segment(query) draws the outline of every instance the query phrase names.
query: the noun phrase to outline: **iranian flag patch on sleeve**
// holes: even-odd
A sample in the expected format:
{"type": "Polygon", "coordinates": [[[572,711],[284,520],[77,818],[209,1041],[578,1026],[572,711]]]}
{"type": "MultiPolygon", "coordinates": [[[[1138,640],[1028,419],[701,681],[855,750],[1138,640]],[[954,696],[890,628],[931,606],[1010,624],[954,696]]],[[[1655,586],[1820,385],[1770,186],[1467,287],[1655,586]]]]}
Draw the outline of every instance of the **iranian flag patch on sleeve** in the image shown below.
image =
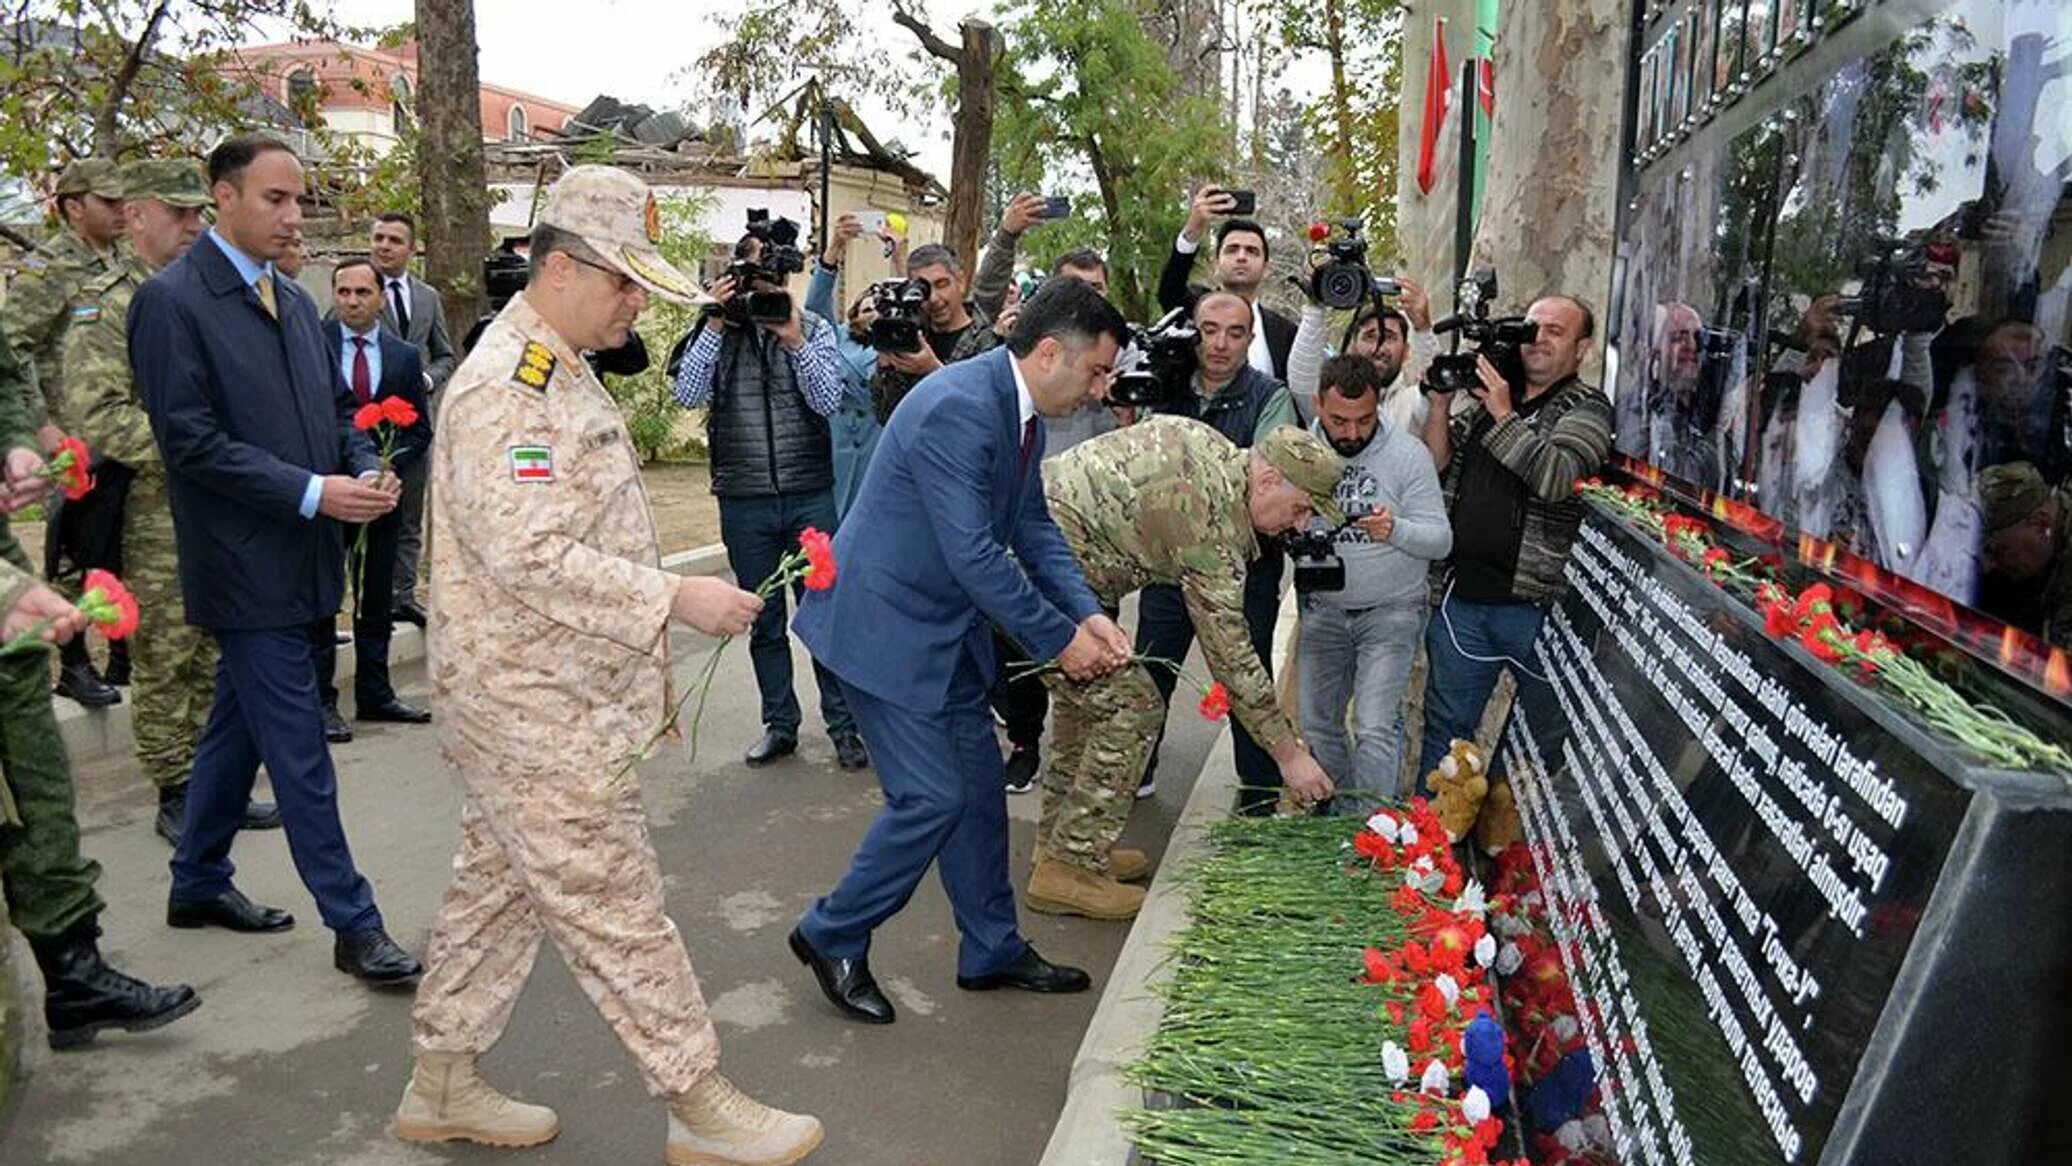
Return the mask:
{"type": "Polygon", "coordinates": [[[516,445],[509,447],[508,455],[513,481],[551,483],[555,477],[551,447],[543,445],[516,445]]]}

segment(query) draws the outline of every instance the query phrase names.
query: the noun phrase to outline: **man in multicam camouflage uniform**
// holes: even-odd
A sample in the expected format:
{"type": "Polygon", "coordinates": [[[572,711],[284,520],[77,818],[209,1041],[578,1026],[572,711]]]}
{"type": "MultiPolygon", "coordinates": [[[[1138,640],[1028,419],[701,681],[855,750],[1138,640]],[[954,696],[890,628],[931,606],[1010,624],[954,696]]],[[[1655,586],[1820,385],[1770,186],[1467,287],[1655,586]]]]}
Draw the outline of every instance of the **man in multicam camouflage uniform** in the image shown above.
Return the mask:
{"type": "Polygon", "coordinates": [[[607,166],[578,166],[557,181],[530,239],[530,284],[488,328],[446,388],[432,472],[431,671],[444,751],[463,779],[462,833],[454,878],[440,909],[412,1021],[416,1066],[397,1115],[397,1136],[414,1141],[468,1140],[507,1147],[540,1144],[559,1132],[553,1110],[508,1099],[477,1076],[473,1062],[499,1038],[544,937],[548,937],[639,1064],[649,1090],[669,1103],[669,1163],[793,1163],[822,1139],[819,1121],[753,1102],[717,1072],[718,1041],[681,937],[665,911],[662,881],[635,779],[614,772],[640,749],[668,709],[670,621],[714,635],[744,633],[762,605],[755,596],[713,578],[675,576],[662,569],[638,458],[617,408],[579,354],[619,346],[653,293],[691,304],[699,292],[655,250],[660,226],[652,193],[632,174],[607,166]]]}
{"type": "MultiPolygon", "coordinates": [[[[0,657],[0,883],[13,924],[28,940],[45,981],[45,1012],[52,1048],[78,1048],[106,1027],[143,1031],[166,1025],[199,1007],[199,997],[186,985],[158,987],[130,977],[105,964],[98,949],[98,918],[105,905],[94,888],[101,868],[81,853],[72,777],[47,686],[48,660],[38,651],[0,657]]],[[[46,642],[76,639],[85,626],[80,614],[52,590],[36,582],[20,546],[10,532],[6,516],[43,499],[48,483],[37,475],[43,464],[19,389],[26,376],[0,330],[0,539],[0,611],[8,640],[47,619],[46,642]]]]}
{"type": "MultiPolygon", "coordinates": [[[[128,355],[127,320],[132,293],[152,274],[185,253],[204,229],[201,210],[212,201],[203,172],[192,160],[164,159],[128,163],[122,171],[125,218],[132,247],[112,270],[86,283],[75,301],[61,347],[67,389],[58,416],[64,429],[84,441],[99,459],[117,462],[132,474],[123,511],[121,538],[124,577],[140,604],[140,623],[131,638],[135,701],[134,734],[139,765],[159,791],[156,831],[177,846],[185,811],[188,782],[196,744],[211,707],[218,653],[209,632],[185,623],[173,524],[163,463],[132,381],[128,355]]],[[[256,802],[246,813],[246,829],[278,829],[281,821],[276,806],[256,802]]]]}
{"type": "Polygon", "coordinates": [[[2034,463],[2014,462],[1989,467],[1978,475],[1978,491],[1984,515],[1982,608],[2006,621],[2028,629],[2053,646],[2072,649],[2072,485],[2049,486],[2034,463]]]}
{"type": "MultiPolygon", "coordinates": [[[[121,180],[113,161],[90,157],[73,163],[60,175],[54,195],[61,223],[41,246],[24,258],[21,273],[11,282],[0,318],[27,376],[21,392],[30,425],[45,452],[54,452],[61,437],[60,406],[64,393],[61,342],[83,286],[122,265],[126,258],[120,245],[124,227],[121,180]]],[[[121,702],[121,692],[95,672],[82,636],[69,641],[61,651],[62,667],[57,691],[86,707],[104,707],[121,702]]],[[[61,543],[53,505],[46,568],[55,580],[61,543]]],[[[116,567],[114,562],[81,565],[116,567]]],[[[110,671],[122,671],[117,661],[110,671]]]]}
{"type": "MultiPolygon", "coordinates": [[[[1243,615],[1244,578],[1260,534],[1276,535],[1307,524],[1313,514],[1343,525],[1333,497],[1343,461],[1316,437],[1290,426],[1273,430],[1247,451],[1201,421],[1160,416],[1084,443],[1045,464],[1046,494],[1051,513],[1100,602],[1112,612],[1128,594],[1155,583],[1179,587],[1213,675],[1227,687],[1235,714],[1276,761],[1286,789],[1312,803],[1329,796],[1333,787],[1280,707],[1243,615]]],[[[1145,894],[1114,876],[1144,873],[1143,855],[1116,849],[1148,751],[1165,712],[1146,665],[1141,663],[1085,684],[1048,676],[1057,707],[1051,764],[1044,777],[1036,863],[1025,899],[1031,910],[1112,919],[1133,918],[1145,894]]]]}

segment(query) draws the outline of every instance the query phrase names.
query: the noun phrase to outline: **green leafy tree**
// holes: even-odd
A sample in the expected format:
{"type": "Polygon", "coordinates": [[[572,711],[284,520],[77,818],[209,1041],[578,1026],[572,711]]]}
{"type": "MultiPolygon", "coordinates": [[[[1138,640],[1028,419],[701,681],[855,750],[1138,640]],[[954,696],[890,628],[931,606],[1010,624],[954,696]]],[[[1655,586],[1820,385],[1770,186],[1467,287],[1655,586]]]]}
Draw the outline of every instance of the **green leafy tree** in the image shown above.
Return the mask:
{"type": "Polygon", "coordinates": [[[1377,258],[1396,254],[1395,201],[1398,148],[1398,102],[1402,81],[1402,5],[1393,0],[1264,0],[1262,14],[1278,29],[1281,46],[1291,54],[1316,54],[1328,68],[1328,84],[1318,96],[1303,107],[1302,116],[1312,142],[1324,157],[1325,199],[1321,211],[1336,218],[1357,215],[1365,218],[1377,258]]]}
{"type": "Polygon", "coordinates": [[[1163,46],[1146,32],[1141,10],[1130,0],[1049,0],[1015,6],[1004,29],[1007,47],[994,158],[1013,189],[1048,189],[1090,174],[1094,196],[1076,198],[1074,218],[1030,234],[1030,260],[1044,267],[1065,249],[1090,245],[1102,248],[1110,259],[1110,295],[1125,312],[1142,319],[1152,313],[1157,271],[1185,214],[1183,198],[1194,181],[1227,170],[1232,148],[1217,102],[1211,97],[1185,94],[1163,46]]]}
{"type": "MultiPolygon", "coordinates": [[[[671,346],[694,326],[701,311],[653,296],[637,327],[650,355],[650,368],[637,376],[606,378],[607,390],[620,407],[636,450],[644,461],[680,456],[703,446],[699,438],[685,434],[690,418],[675,402],[665,367],[671,346]]],[[[700,223],[715,205],[713,195],[693,196],[663,193],[657,199],[663,227],[660,249],[669,262],[696,278],[713,243],[700,223]]]]}

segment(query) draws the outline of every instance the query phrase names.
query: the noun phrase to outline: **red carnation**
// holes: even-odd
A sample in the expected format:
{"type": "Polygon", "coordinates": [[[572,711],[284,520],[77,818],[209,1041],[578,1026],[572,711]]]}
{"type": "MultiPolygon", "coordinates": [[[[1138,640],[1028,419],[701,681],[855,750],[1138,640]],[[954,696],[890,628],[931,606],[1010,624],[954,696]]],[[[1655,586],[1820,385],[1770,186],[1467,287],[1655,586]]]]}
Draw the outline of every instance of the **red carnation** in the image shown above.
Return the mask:
{"type": "Polygon", "coordinates": [[[1205,719],[1213,721],[1221,720],[1228,716],[1231,710],[1231,701],[1227,690],[1222,682],[1216,681],[1206,688],[1199,706],[1199,713],[1205,719]]]}
{"type": "Polygon", "coordinates": [[[419,419],[419,412],[407,399],[397,396],[391,396],[382,399],[378,406],[382,420],[399,428],[406,428],[417,423],[419,419]]]}
{"type": "Polygon", "coordinates": [[[68,436],[62,439],[50,462],[46,465],[41,475],[55,484],[67,501],[78,501],[91,492],[96,482],[90,471],[91,455],[84,442],[77,438],[68,436]]]}
{"type": "Polygon", "coordinates": [[[358,407],[354,413],[352,421],[355,429],[364,432],[371,431],[386,420],[382,405],[371,402],[358,407]]]}
{"type": "Polygon", "coordinates": [[[133,633],[137,626],[140,614],[137,601],[127,587],[112,573],[99,569],[87,571],[84,580],[85,591],[79,603],[80,610],[111,640],[121,640],[133,633]]]}
{"type": "Polygon", "coordinates": [[[804,584],[808,590],[825,591],[832,587],[836,581],[837,567],[830,535],[808,526],[800,534],[799,543],[807,558],[808,568],[804,578],[804,584]]]}

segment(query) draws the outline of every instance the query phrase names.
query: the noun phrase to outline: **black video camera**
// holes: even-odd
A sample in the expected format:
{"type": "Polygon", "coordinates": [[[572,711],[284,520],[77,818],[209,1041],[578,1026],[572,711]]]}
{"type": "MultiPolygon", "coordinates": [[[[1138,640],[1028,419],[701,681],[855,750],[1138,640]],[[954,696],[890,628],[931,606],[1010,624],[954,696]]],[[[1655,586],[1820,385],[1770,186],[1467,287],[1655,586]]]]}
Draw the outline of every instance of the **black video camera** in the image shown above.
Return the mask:
{"type": "Polygon", "coordinates": [[[772,218],[767,209],[751,209],[747,216],[746,234],[760,243],[760,258],[750,259],[743,256],[746,241],[736,250],[736,258],[725,271],[733,281],[736,293],[723,308],[724,318],[735,324],[781,324],[792,318],[792,299],[786,291],[755,291],[753,285],[762,282],[784,285],[789,276],[804,270],[804,255],[797,246],[799,225],[785,217],[772,218]]]}
{"type": "Polygon", "coordinates": [[[1117,372],[1107,402],[1113,406],[1160,407],[1180,401],[1192,390],[1192,379],[1197,366],[1198,332],[1185,308],[1175,309],[1150,326],[1131,325],[1129,342],[1118,359],[1117,372]]]}
{"type": "Polygon", "coordinates": [[[1951,304],[1931,269],[1932,258],[1927,245],[1912,245],[1896,240],[1877,240],[1870,255],[1858,263],[1855,271],[1862,283],[1859,295],[1839,299],[1833,309],[1876,335],[1937,332],[1943,329],[1951,304]]]}
{"type": "Polygon", "coordinates": [[[1429,392],[1477,391],[1481,386],[1475,358],[1486,356],[1504,379],[1515,387],[1526,383],[1520,348],[1537,340],[1537,324],[1519,316],[1490,319],[1490,306],[1497,296],[1497,277],[1493,269],[1483,268],[1471,273],[1456,289],[1456,314],[1434,324],[1434,334],[1455,333],[1454,352],[1435,356],[1425,372],[1422,388],[1429,392]],[[1459,343],[1463,339],[1476,346],[1471,352],[1459,352],[1459,343]]]}
{"type": "Polygon", "coordinates": [[[1329,240],[1319,239],[1320,246],[1313,252],[1310,279],[1305,289],[1312,300],[1329,309],[1350,310],[1371,299],[1399,295],[1402,289],[1395,279],[1374,277],[1366,262],[1368,247],[1361,219],[1346,219],[1340,224],[1341,234],[1329,240]]]}
{"type": "Polygon", "coordinates": [[[868,288],[877,314],[869,327],[869,344],[877,352],[908,353],[918,352],[922,345],[922,312],[932,292],[931,285],[925,280],[910,277],[880,281],[868,288]]]}
{"type": "Polygon", "coordinates": [[[1315,528],[1281,535],[1281,542],[1294,563],[1293,586],[1300,593],[1343,591],[1345,584],[1345,563],[1335,548],[1335,532],[1315,528]]]}

